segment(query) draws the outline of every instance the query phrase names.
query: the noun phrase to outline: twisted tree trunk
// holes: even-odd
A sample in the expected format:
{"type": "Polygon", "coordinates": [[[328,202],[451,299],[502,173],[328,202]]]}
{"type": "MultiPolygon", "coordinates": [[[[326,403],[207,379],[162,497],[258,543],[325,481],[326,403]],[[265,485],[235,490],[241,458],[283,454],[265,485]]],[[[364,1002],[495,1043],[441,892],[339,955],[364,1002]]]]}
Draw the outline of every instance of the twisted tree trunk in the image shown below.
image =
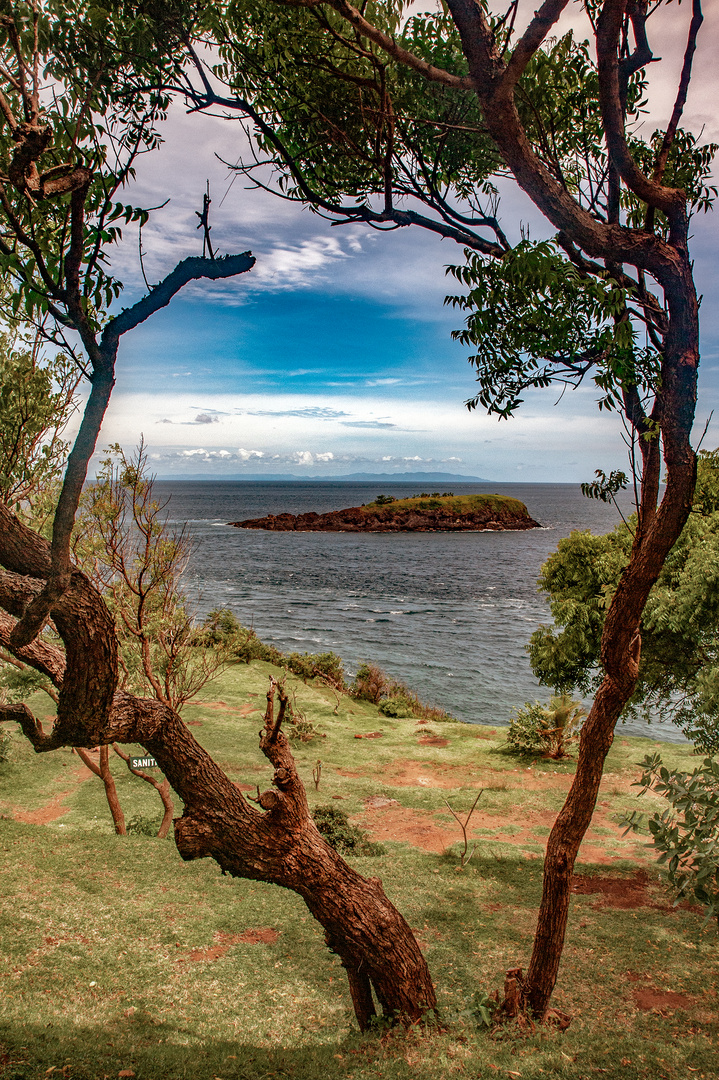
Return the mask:
{"type": "MultiPolygon", "coordinates": [[[[298,893],[324,928],[328,947],[340,957],[346,970],[358,1024],[365,1031],[375,1013],[373,991],[384,1014],[413,1024],[436,1007],[436,997],[427,966],[408,924],[387,898],[378,878],[363,878],[324,841],[310,815],[305,789],[297,773],[288,742],[281,729],[287,699],[280,689],[280,710],[275,720],[276,685],[271,686],[259,747],[274,767],[273,787],[260,795],[257,808],[251,805],[167,705],[117,690],[117,649],[113,621],[101,597],[82,574],[74,570],[69,586],[52,609],[51,616],[65,647],[65,654],[38,639],[20,650],[23,661],[46,673],[59,690],[57,720],[48,733],[25,705],[0,707],[0,720],[17,720],[38,753],[64,746],[91,747],[119,743],[139,743],[154,757],[185,806],[182,817],[175,821],[175,840],[183,860],[211,857],[229,874],[280,885],[298,893]]],[[[0,573],[0,605],[17,618],[39,593],[50,570],[50,546],[0,505],[0,561],[7,569],[0,573]]],[[[0,618],[0,643],[9,649],[15,618],[0,618]]]]}

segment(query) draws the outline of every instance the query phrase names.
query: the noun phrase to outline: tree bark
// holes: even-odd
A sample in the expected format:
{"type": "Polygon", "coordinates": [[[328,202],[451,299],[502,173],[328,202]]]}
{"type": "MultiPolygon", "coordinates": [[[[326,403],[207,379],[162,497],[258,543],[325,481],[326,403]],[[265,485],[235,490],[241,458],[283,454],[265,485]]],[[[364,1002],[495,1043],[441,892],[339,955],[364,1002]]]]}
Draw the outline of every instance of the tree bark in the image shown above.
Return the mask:
{"type": "Polygon", "coordinates": [[[95,763],[86,750],[80,747],[75,748],[76,752],[88,769],[103,780],[106,796],[115,829],[116,835],[126,835],[127,831],[124,815],[118,797],[115,783],[109,767],[109,752],[107,746],[101,746],[100,751],[99,764],[95,763]]]}
{"type": "MultiPolygon", "coordinates": [[[[67,588],[50,613],[65,648],[66,665],[61,664],[61,650],[40,650],[40,642],[23,649],[24,662],[42,664],[59,690],[57,717],[52,732],[46,732],[25,705],[0,707],[0,719],[16,719],[38,753],[64,746],[89,747],[114,743],[139,743],[153,756],[186,808],[175,824],[175,841],[183,859],[210,857],[231,875],[270,882],[296,891],[325,930],[328,947],[339,956],[347,972],[358,1024],[365,1031],[375,1012],[372,990],[385,1016],[414,1024],[437,1006],[429,970],[410,928],[385,895],[380,878],[365,878],[351,867],[326,842],[312,821],[305,791],[281,726],[287,701],[281,690],[278,718],[274,716],[276,688],[271,686],[259,747],[274,767],[273,787],[260,795],[258,808],[252,807],[168,705],[117,691],[117,646],[113,622],[101,596],[76,569],[67,588]]],[[[0,561],[8,571],[0,577],[0,601],[12,606],[13,584],[19,592],[15,611],[22,611],[26,597],[39,592],[50,569],[50,546],[0,505],[0,561]]],[[[11,638],[12,626],[6,625],[5,634],[11,638]]]]}

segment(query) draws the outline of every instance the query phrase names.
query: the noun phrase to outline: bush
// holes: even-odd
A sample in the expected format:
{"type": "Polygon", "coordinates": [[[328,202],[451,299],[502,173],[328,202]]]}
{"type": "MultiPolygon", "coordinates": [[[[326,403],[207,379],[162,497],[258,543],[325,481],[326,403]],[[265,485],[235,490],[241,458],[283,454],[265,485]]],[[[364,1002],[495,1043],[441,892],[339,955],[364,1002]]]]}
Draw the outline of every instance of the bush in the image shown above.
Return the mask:
{"type": "Polygon", "coordinates": [[[194,644],[209,648],[221,646],[228,649],[234,659],[247,663],[253,660],[261,660],[287,669],[306,681],[311,678],[320,678],[335,689],[344,691],[346,688],[342,658],[332,652],[316,654],[292,652],[286,655],[274,646],[266,644],[259,639],[254,629],[243,626],[229,608],[220,608],[210,611],[194,638],[194,644]]]}
{"type": "Polygon", "coordinates": [[[586,714],[579,702],[574,700],[567,694],[552,696],[548,705],[544,705],[540,702],[526,703],[511,720],[507,737],[507,746],[513,752],[521,754],[538,754],[555,759],[561,759],[568,756],[568,747],[578,736],[577,728],[586,714]]]}
{"type": "Polygon", "coordinates": [[[379,712],[388,717],[400,719],[410,718],[415,715],[411,703],[404,698],[399,696],[387,698],[379,703],[379,712]]]}
{"type": "Polygon", "coordinates": [[[337,807],[330,805],[322,805],[314,809],[312,816],[318,830],[327,842],[331,846],[341,855],[370,856],[377,856],[385,854],[385,850],[382,845],[369,841],[366,832],[357,826],[350,824],[346,813],[337,807]]]}
{"type": "Polygon", "coordinates": [[[394,496],[389,496],[382,494],[375,497],[374,503],[379,506],[383,505],[387,505],[392,503],[396,500],[394,496]]]}
{"type": "Polygon", "coordinates": [[[126,833],[157,838],[159,830],[161,826],[161,818],[155,818],[139,815],[126,822],[126,833]]]}
{"type": "Polygon", "coordinates": [[[0,763],[8,761],[10,754],[10,748],[12,740],[10,734],[0,725],[0,763]]]}
{"type": "Polygon", "coordinates": [[[332,652],[318,654],[302,653],[293,652],[283,657],[278,663],[306,681],[311,678],[319,678],[335,689],[344,691],[346,687],[342,658],[332,652]]]}
{"type": "MultiPolygon", "coordinates": [[[[655,813],[647,823],[654,847],[659,853],[658,863],[665,868],[666,877],[677,894],[677,902],[688,895],[693,895],[705,908],[707,916],[719,919],[719,761],[709,756],[690,773],[665,768],[659,754],[646,756],[640,764],[643,768],[641,780],[637,782],[643,793],[650,789],[663,796],[670,805],[663,813],[655,813]]],[[[635,812],[626,821],[629,829],[638,830],[644,817],[635,812]]]]}
{"type": "Polygon", "coordinates": [[[388,717],[401,718],[409,718],[413,717],[440,722],[451,722],[455,720],[443,709],[425,704],[404,684],[393,679],[375,664],[369,663],[361,665],[349,690],[350,694],[358,700],[364,700],[379,706],[379,711],[388,717]]]}
{"type": "Polygon", "coordinates": [[[350,688],[351,695],[359,700],[364,700],[376,705],[381,701],[382,697],[388,695],[390,688],[390,683],[386,674],[376,664],[368,663],[360,666],[357,672],[353,683],[350,688]]]}

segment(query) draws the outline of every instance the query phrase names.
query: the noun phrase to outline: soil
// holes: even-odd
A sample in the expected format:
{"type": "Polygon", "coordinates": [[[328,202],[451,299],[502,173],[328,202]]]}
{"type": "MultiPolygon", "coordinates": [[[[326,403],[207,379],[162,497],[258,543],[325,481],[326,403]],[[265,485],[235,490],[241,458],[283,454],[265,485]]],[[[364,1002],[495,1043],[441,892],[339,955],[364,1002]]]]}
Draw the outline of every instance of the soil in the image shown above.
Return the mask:
{"type": "Polygon", "coordinates": [[[418,740],[419,745],[428,746],[439,747],[441,748],[449,745],[449,739],[434,735],[424,734],[418,740]]]}
{"type": "Polygon", "coordinates": [[[644,870],[639,870],[630,878],[621,878],[578,875],[574,875],[572,885],[572,893],[585,895],[600,894],[602,899],[596,906],[624,909],[633,909],[647,905],[649,901],[647,886],[649,882],[648,873],[644,870]]]}
{"type": "Polygon", "coordinates": [[[458,839],[456,828],[439,825],[433,814],[414,810],[397,804],[377,809],[369,809],[360,817],[359,822],[370,834],[373,840],[406,842],[422,850],[441,854],[458,839]]]}
{"type": "MultiPolygon", "coordinates": [[[[230,712],[244,718],[255,712],[261,712],[260,706],[249,703],[244,704],[238,708],[227,705],[227,703],[220,701],[214,702],[202,703],[202,708],[215,711],[230,712]]],[[[191,721],[185,723],[197,723],[197,721],[191,721]]]]}
{"type": "Polygon", "coordinates": [[[186,956],[178,958],[177,963],[210,961],[218,959],[226,955],[230,947],[236,944],[274,944],[280,935],[274,928],[262,927],[247,930],[239,934],[230,934],[223,932],[217,932],[213,939],[215,944],[204,949],[191,949],[186,956]]]}
{"type": "MultiPolygon", "coordinates": [[[[365,802],[365,814],[356,820],[375,840],[404,842],[423,850],[440,853],[461,840],[460,829],[436,815],[399,806],[365,802]]],[[[384,781],[390,785],[428,787],[451,790],[463,787],[504,789],[509,778],[506,771],[422,762],[408,759],[387,764],[381,771],[384,781]]],[[[545,846],[547,832],[554,823],[557,814],[552,810],[533,810],[526,808],[517,823],[506,815],[485,813],[479,809],[474,812],[469,828],[469,838],[476,843],[488,842],[507,844],[527,849],[526,858],[538,858],[537,845],[545,846]],[[507,825],[517,825],[514,832],[503,831],[507,825]]],[[[619,845],[623,831],[609,816],[609,802],[599,802],[586,839],[581,848],[580,857],[584,862],[606,865],[629,858],[641,864],[649,864],[651,859],[642,843],[619,845]]],[[[569,774],[533,769],[510,771],[511,783],[525,790],[568,790],[572,778],[569,774]]],[[[338,770],[340,775],[356,777],[367,774],[338,770]]],[[[618,778],[612,776],[609,781],[614,788],[618,785],[618,778]]],[[[605,905],[612,902],[603,895],[601,901],[605,905]]],[[[462,806],[454,806],[459,813],[462,806]]]]}
{"type": "MultiPolygon", "coordinates": [[[[657,903],[652,900],[649,890],[650,879],[645,869],[638,869],[631,878],[621,878],[574,874],[572,888],[573,893],[588,895],[599,894],[600,898],[593,906],[597,908],[608,907],[623,909],[634,909],[640,907],[647,907],[670,914],[678,910],[687,910],[701,915],[703,908],[686,900],[679,904],[657,903]]],[[[630,972],[629,976],[634,982],[641,977],[633,978],[630,972]]]]}
{"type": "Polygon", "coordinates": [[[54,796],[41,807],[31,811],[27,811],[17,807],[10,807],[14,819],[27,824],[35,824],[46,825],[69,813],[72,808],[62,804],[71,795],[87,780],[93,778],[93,773],[83,765],[72,770],[62,777],[62,781],[75,780],[72,786],[54,796]]]}
{"type": "Polygon", "coordinates": [[[651,986],[632,991],[632,998],[639,1009],[646,1011],[658,1010],[662,1013],[679,1008],[687,1010],[693,1007],[693,999],[682,993],[671,991],[663,991],[651,986]]]}

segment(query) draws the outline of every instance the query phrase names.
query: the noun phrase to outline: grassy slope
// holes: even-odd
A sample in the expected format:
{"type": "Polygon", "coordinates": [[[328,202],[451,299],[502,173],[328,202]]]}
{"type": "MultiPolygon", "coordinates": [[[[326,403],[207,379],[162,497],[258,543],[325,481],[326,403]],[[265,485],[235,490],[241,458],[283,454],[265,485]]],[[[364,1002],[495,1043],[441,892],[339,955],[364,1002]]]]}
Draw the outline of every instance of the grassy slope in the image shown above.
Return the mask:
{"type": "Polygon", "coordinates": [[[514,515],[528,516],[527,508],[521,501],[510,497],[493,494],[470,494],[466,495],[446,497],[408,498],[396,500],[392,503],[379,505],[375,502],[367,504],[362,509],[368,513],[383,511],[397,512],[411,509],[418,510],[435,510],[441,507],[449,509],[457,516],[473,513],[479,509],[489,507],[493,513],[500,513],[503,509],[514,515]]]}
{"type": "MultiPolygon", "coordinates": [[[[501,753],[502,730],[437,724],[432,731],[450,741],[446,747],[419,745],[415,722],[386,719],[370,706],[335,698],[331,691],[294,681],[299,705],[327,736],[296,748],[313,804],[331,801],[367,823],[378,818],[364,809],[364,798],[378,793],[397,800],[403,818],[453,828],[443,797],[459,810],[468,808],[478,787],[484,787],[478,852],[466,870],[458,871],[457,844],[445,855],[386,840],[386,856],[355,860],[362,873],[381,875],[386,890],[418,932],[435,979],[447,1029],[440,1033],[360,1037],[355,1031],[344,974],[299,898],[273,887],[224,877],[210,861],[183,865],[171,841],[113,836],[101,784],[93,777],[81,783],[78,759],[66,751],[39,757],[16,735],[10,761],[0,768],[0,850],[4,873],[0,912],[0,1077],[104,1078],[131,1068],[139,1078],[249,1080],[291,1076],[300,1080],[467,1076],[700,1078],[714,1076],[717,1051],[717,931],[694,912],[668,909],[666,893],[652,883],[644,907],[624,910],[603,906],[596,895],[576,895],[555,1004],[575,1016],[568,1032],[523,1035],[509,1028],[491,1036],[476,1029],[467,1011],[475,989],[500,987],[506,969],[527,961],[541,881],[539,850],[547,825],[531,824],[559,807],[572,764],[520,762],[501,753]],[[685,993],[691,1001],[687,1010],[638,1012],[631,992],[639,985],[685,993]],[[44,825],[13,820],[11,814],[31,814],[50,803],[63,815],[44,825]],[[280,932],[273,944],[230,943],[246,931],[266,928],[280,932]],[[310,771],[319,756],[323,762],[320,790],[315,793],[310,771]],[[359,741],[354,735],[379,730],[383,738],[359,741]],[[429,783],[403,783],[413,772],[429,783]]],[[[271,771],[257,750],[257,732],[262,708],[269,664],[236,667],[205,690],[205,703],[187,708],[186,719],[202,722],[191,729],[238,782],[268,784],[271,771]]],[[[629,786],[638,771],[635,764],[654,743],[620,735],[611,753],[601,799],[604,824],[588,841],[590,855],[616,860],[610,865],[580,867],[583,873],[630,874],[649,854],[631,838],[622,841],[611,818],[637,802],[629,786]]],[[[126,814],[156,815],[157,804],[149,787],[127,776],[118,758],[114,769],[126,814]]],[[[687,748],[662,746],[667,762],[691,762],[687,748]]]]}

